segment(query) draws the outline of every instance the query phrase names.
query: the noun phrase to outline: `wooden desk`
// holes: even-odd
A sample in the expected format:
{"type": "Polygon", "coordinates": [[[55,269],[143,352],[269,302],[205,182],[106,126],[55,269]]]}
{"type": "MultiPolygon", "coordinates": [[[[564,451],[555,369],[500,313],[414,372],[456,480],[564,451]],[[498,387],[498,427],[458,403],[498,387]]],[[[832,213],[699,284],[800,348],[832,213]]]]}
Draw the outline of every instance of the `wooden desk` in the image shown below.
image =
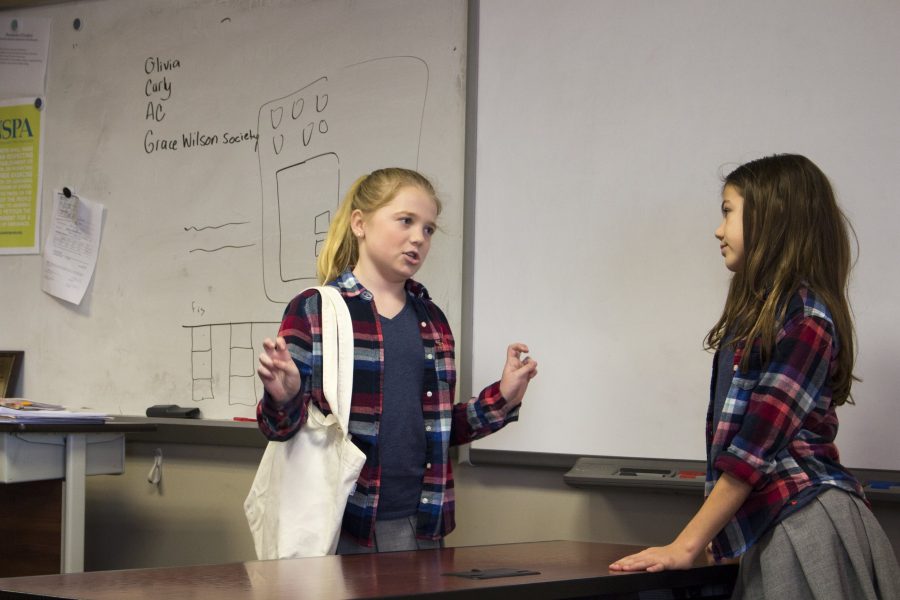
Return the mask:
{"type": "Polygon", "coordinates": [[[638,592],[662,589],[692,589],[694,594],[675,597],[728,598],[737,572],[737,565],[709,565],[701,562],[692,570],[657,573],[610,573],[607,564],[640,548],[633,546],[584,542],[554,541],[363,555],[247,562],[222,565],[129,570],[0,579],[0,590],[5,598],[27,598],[29,594],[88,600],[133,600],[167,598],[213,598],[221,600],[268,599],[345,599],[423,596],[434,598],[522,599],[581,598],[636,598],[638,592]],[[537,570],[539,575],[476,580],[450,576],[444,573],[501,567],[537,570]],[[697,593],[701,587],[718,589],[718,594],[702,596],[697,593]]]}
{"type": "Polygon", "coordinates": [[[124,469],[124,436],[126,432],[151,431],[156,427],[152,424],[140,423],[55,424],[51,423],[24,424],[0,422],[0,485],[0,497],[10,513],[1,508],[4,517],[0,527],[5,538],[0,555],[0,574],[9,575],[12,568],[16,574],[56,572],[70,573],[83,571],[85,496],[85,479],[87,475],[121,473],[124,469]],[[60,542],[55,551],[50,547],[54,538],[60,542]],[[65,480],[64,493],[60,484],[57,480],[65,480]],[[27,537],[36,531],[37,539],[27,537]],[[27,529],[34,524],[35,530],[27,529]]]}

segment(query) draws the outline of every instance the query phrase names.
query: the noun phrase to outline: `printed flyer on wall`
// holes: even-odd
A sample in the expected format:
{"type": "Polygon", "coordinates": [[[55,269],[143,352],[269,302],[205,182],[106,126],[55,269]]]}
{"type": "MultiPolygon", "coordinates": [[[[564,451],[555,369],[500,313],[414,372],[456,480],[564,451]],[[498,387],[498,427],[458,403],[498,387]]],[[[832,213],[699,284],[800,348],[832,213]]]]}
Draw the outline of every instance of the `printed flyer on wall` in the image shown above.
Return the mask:
{"type": "Polygon", "coordinates": [[[40,250],[40,194],[41,180],[40,176],[41,158],[41,112],[36,102],[32,100],[0,100],[0,254],[37,254],[40,250]]]}

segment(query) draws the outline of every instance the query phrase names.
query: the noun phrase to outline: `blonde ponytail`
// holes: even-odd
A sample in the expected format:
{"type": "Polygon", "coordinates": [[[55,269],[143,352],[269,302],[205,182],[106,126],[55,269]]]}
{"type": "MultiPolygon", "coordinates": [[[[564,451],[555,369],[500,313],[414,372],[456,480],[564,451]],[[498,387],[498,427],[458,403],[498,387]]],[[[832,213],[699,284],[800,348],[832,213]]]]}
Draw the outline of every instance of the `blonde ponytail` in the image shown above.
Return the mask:
{"type": "Polygon", "coordinates": [[[358,258],[358,246],[350,226],[350,216],[354,209],[354,199],[357,195],[360,186],[367,176],[362,176],[352,184],[330,224],[323,249],[317,259],[317,275],[320,286],[334,279],[349,267],[355,266],[358,258]]]}

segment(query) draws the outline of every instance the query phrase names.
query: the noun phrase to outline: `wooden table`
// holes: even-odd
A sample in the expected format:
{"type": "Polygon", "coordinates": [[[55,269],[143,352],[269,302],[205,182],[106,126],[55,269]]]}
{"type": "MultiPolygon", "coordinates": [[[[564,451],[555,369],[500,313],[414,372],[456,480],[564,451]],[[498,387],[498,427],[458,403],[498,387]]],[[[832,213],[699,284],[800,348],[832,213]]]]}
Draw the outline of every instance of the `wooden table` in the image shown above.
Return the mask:
{"type": "Polygon", "coordinates": [[[122,473],[124,469],[125,432],[154,431],[155,425],[143,423],[120,423],[112,422],[91,424],[35,423],[22,424],[7,422],[0,423],[0,513],[0,533],[5,537],[0,548],[0,575],[58,572],[72,573],[83,571],[84,542],[85,480],[86,475],[122,473]]]}
{"type": "Polygon", "coordinates": [[[728,598],[737,572],[737,565],[713,565],[700,561],[694,569],[659,573],[610,573],[607,565],[616,559],[641,549],[635,546],[585,542],[553,541],[362,555],[246,562],[220,565],[127,570],[0,579],[0,591],[4,598],[28,598],[30,594],[89,600],[120,600],[200,598],[231,599],[348,599],[423,596],[430,598],[527,599],[578,598],[637,598],[637,592],[677,588],[693,594],[678,597],[728,598]],[[538,570],[541,574],[480,580],[450,576],[445,573],[503,568],[538,570]]]}

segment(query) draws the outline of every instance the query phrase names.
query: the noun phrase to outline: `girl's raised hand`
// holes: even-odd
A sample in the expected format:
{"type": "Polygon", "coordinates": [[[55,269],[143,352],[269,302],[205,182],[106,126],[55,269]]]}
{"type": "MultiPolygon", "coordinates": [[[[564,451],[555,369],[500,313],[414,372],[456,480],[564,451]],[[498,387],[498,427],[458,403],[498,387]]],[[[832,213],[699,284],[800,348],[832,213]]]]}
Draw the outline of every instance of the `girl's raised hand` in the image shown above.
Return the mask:
{"type": "Polygon", "coordinates": [[[270,396],[276,403],[283,403],[295,397],[301,388],[301,377],[298,369],[286,347],[286,343],[283,337],[277,337],[275,341],[267,337],[263,342],[263,352],[259,356],[259,364],[257,373],[270,396]]]}
{"type": "Polygon", "coordinates": [[[521,358],[521,354],[529,352],[528,346],[521,343],[513,343],[508,346],[506,360],[500,382],[500,392],[507,401],[513,405],[517,405],[521,403],[530,381],[537,373],[537,362],[529,357],[521,358]]]}

